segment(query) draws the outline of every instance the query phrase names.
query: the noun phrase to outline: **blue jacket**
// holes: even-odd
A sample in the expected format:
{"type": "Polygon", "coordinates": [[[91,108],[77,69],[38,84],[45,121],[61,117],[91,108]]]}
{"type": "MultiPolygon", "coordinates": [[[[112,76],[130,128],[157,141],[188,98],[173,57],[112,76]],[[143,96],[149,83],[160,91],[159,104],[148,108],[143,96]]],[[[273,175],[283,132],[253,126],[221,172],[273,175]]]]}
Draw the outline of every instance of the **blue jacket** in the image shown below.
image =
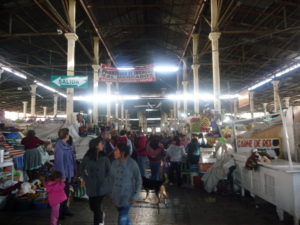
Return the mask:
{"type": "Polygon", "coordinates": [[[75,168],[75,164],[76,164],[74,156],[74,151],[72,147],[67,143],[61,140],[59,140],[56,144],[55,149],[54,166],[54,170],[59,171],[62,173],[62,177],[70,181],[73,176],[74,178],[75,168]]]}
{"type": "Polygon", "coordinates": [[[85,156],[82,161],[81,165],[80,166],[80,171],[81,175],[84,179],[87,192],[87,195],[90,197],[102,196],[109,193],[108,181],[110,170],[111,164],[109,159],[105,156],[100,157],[98,160],[92,160],[86,156],[85,156]]]}
{"type": "Polygon", "coordinates": [[[110,175],[111,187],[111,192],[110,196],[117,207],[128,206],[132,200],[137,200],[140,191],[142,186],[142,180],[138,165],[129,155],[126,159],[123,163],[119,160],[114,160],[112,164],[110,175]]]}

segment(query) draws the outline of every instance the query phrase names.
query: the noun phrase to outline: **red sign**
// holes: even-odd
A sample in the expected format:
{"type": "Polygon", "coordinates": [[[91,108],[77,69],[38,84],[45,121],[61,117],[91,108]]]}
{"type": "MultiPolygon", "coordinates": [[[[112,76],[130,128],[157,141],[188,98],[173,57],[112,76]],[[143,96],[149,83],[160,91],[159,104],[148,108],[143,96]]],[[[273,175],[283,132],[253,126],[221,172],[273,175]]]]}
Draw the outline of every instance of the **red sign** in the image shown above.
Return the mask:
{"type": "Polygon", "coordinates": [[[265,149],[270,155],[275,156],[275,154],[274,150],[277,149],[280,151],[281,146],[280,145],[280,139],[278,138],[263,138],[259,139],[241,138],[242,139],[237,139],[237,152],[240,153],[250,153],[252,149],[265,149]]]}
{"type": "Polygon", "coordinates": [[[156,78],[153,65],[149,65],[136,67],[134,69],[130,70],[119,70],[116,68],[107,66],[107,65],[102,64],[99,76],[99,81],[102,82],[108,82],[129,83],[142,83],[155,82],[156,78]]]}

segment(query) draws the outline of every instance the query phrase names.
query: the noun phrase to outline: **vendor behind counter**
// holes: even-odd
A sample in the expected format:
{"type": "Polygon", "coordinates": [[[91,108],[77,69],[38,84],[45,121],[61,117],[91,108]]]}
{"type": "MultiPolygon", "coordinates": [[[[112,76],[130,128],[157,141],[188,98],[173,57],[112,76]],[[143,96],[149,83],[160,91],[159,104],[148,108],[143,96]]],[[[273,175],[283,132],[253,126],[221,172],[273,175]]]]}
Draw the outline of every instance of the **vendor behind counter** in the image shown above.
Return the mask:
{"type": "Polygon", "coordinates": [[[35,131],[33,130],[29,130],[26,137],[22,139],[21,144],[23,144],[25,148],[24,161],[24,171],[25,169],[30,180],[32,180],[34,177],[35,170],[39,169],[42,165],[42,159],[40,151],[40,146],[46,144],[46,143],[35,136],[35,131]]]}

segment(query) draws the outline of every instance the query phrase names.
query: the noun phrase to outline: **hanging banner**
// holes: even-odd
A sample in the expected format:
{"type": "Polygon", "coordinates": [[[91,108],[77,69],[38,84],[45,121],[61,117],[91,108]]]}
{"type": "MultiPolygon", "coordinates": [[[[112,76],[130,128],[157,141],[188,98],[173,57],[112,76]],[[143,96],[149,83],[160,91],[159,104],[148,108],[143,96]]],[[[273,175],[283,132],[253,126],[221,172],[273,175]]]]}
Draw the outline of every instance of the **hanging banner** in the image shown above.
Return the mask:
{"type": "Polygon", "coordinates": [[[129,83],[142,83],[155,82],[156,80],[155,74],[153,66],[154,65],[150,65],[137,67],[131,70],[119,70],[116,68],[107,66],[102,64],[99,76],[99,81],[102,82],[108,82],[129,83]]]}
{"type": "Polygon", "coordinates": [[[239,106],[239,108],[241,108],[249,105],[250,104],[249,97],[249,91],[247,90],[245,91],[244,91],[238,94],[239,106]]]}

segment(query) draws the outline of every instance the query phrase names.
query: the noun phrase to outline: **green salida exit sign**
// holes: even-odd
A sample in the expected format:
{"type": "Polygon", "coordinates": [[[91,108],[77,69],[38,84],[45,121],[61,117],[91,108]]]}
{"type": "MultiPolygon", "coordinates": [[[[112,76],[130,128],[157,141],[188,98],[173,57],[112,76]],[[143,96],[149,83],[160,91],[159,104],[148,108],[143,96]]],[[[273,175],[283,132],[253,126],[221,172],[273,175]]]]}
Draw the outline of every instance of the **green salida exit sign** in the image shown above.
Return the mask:
{"type": "Polygon", "coordinates": [[[64,76],[58,75],[52,75],[51,78],[51,86],[54,88],[87,88],[88,86],[88,76],[68,76],[62,75],[64,76]]]}

